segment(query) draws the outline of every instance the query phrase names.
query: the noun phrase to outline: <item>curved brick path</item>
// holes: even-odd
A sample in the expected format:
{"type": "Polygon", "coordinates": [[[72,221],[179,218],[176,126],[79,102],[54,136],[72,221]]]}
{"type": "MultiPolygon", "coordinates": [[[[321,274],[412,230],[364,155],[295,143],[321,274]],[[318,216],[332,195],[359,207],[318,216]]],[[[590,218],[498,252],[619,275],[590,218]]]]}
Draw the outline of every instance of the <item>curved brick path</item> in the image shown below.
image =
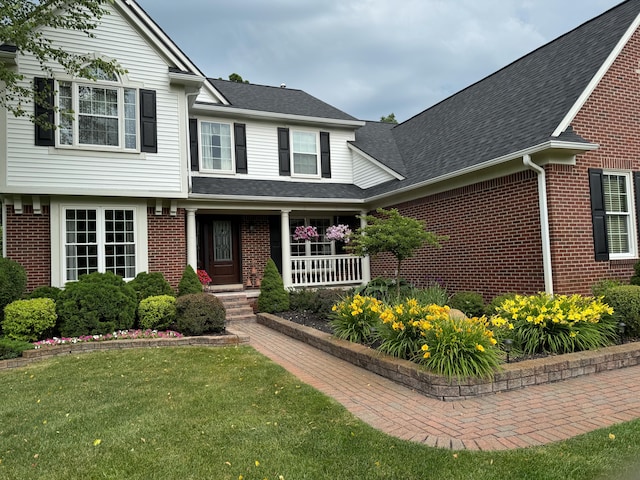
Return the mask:
{"type": "Polygon", "coordinates": [[[310,385],[337,400],[355,415],[375,428],[399,438],[451,449],[496,450],[539,445],[568,438],[597,429],[640,417],[640,366],[605,372],[549,384],[530,386],[524,389],[453,402],[444,402],[426,397],[408,388],[346,362],[257,323],[248,322],[235,324],[234,328],[250,335],[250,345],[310,385]]]}

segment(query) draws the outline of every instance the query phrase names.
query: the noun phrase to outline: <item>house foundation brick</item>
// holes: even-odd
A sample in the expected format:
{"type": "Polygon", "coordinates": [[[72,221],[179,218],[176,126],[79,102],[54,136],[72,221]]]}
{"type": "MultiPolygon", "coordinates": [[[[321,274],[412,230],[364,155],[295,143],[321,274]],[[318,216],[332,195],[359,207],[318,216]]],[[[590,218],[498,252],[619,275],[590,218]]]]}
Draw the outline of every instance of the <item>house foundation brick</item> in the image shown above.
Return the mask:
{"type": "Polygon", "coordinates": [[[171,215],[169,209],[163,209],[161,215],[156,215],[154,208],[150,207],[147,213],[148,235],[148,262],[149,272],[161,272],[172,287],[176,290],[187,263],[186,250],[186,212],[183,208],[178,209],[176,215],[171,215]]]}

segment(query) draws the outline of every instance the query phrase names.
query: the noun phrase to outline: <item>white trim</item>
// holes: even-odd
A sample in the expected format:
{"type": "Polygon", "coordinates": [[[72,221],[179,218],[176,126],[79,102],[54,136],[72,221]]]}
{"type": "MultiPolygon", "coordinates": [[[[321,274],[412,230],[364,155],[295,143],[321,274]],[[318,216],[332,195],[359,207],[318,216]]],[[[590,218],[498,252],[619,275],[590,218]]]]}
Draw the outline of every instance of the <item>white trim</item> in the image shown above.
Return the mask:
{"type": "Polygon", "coordinates": [[[398,180],[404,180],[405,178],[404,176],[389,167],[385,165],[356,146],[348,142],[347,145],[348,148],[354,151],[378,167],[398,180]]]}
{"type": "Polygon", "coordinates": [[[235,143],[235,138],[234,123],[232,122],[220,121],[216,119],[198,119],[197,122],[198,131],[199,165],[200,172],[212,174],[231,175],[236,174],[235,143]],[[230,169],[226,169],[204,168],[204,148],[205,147],[203,139],[202,126],[203,123],[212,124],[225,125],[229,127],[229,134],[231,161],[230,169]]]}
{"type": "Polygon", "coordinates": [[[567,129],[578,113],[582,108],[597,86],[614,62],[640,25],[640,14],[635,19],[591,80],[585,89],[554,131],[552,134],[553,137],[557,137],[567,129]]]}
{"type": "Polygon", "coordinates": [[[480,163],[463,169],[452,172],[415,184],[409,185],[400,189],[395,189],[390,192],[381,194],[367,199],[367,203],[372,203],[383,200],[397,195],[415,190],[459,177],[463,175],[469,174],[513,160],[519,159],[526,155],[530,155],[551,149],[575,150],[582,151],[596,150],[600,146],[597,144],[589,143],[567,142],[551,140],[534,146],[480,163]]]}
{"type": "Polygon", "coordinates": [[[321,169],[320,136],[318,130],[309,130],[290,128],[290,175],[292,178],[315,179],[321,178],[321,169]],[[314,135],[315,139],[316,174],[295,173],[295,153],[305,155],[308,153],[302,152],[294,152],[294,133],[314,135]]]}
{"type": "Polygon", "coordinates": [[[305,124],[318,125],[324,125],[338,127],[350,127],[354,128],[364,126],[366,122],[358,120],[348,120],[324,118],[300,115],[278,113],[261,111],[215,105],[196,102],[191,110],[194,112],[209,114],[214,113],[226,117],[238,117],[258,119],[281,120],[305,124]]]}
{"type": "MultiPolygon", "coordinates": [[[[252,202],[257,201],[261,203],[272,202],[276,202],[282,204],[285,200],[287,204],[294,203],[316,203],[339,204],[345,203],[357,205],[358,204],[364,204],[366,200],[360,199],[343,199],[315,198],[293,197],[250,196],[246,195],[221,195],[199,194],[191,194],[188,199],[198,199],[216,201],[225,201],[225,200],[237,202],[241,199],[241,201],[252,202]]],[[[322,188],[323,183],[318,183],[316,188],[322,188]]]]}

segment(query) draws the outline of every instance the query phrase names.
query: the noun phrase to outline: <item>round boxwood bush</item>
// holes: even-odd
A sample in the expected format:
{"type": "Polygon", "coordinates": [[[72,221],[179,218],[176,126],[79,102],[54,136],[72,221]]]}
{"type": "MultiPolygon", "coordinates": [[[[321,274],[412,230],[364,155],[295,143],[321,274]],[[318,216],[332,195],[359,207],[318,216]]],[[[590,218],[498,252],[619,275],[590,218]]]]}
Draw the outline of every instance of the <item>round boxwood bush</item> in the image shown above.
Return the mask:
{"type": "Polygon", "coordinates": [[[128,284],[136,291],[138,302],[140,302],[147,297],[166,295],[175,296],[175,293],[160,271],[151,273],[141,272],[128,284]]]}
{"type": "Polygon", "coordinates": [[[179,283],[178,288],[178,296],[181,296],[190,294],[203,293],[203,286],[198,277],[196,273],[190,265],[186,265],[183,275],[179,283]]]}
{"type": "Polygon", "coordinates": [[[64,290],[58,297],[57,308],[61,335],[67,337],[74,337],[86,335],[105,334],[119,330],[133,328],[137,304],[136,292],[120,277],[110,272],[104,273],[97,272],[86,275],[82,275],[78,281],[67,283],[64,290]]]}
{"type": "Polygon", "coordinates": [[[49,298],[56,302],[62,290],[62,289],[56,287],[48,286],[41,286],[33,290],[28,296],[29,299],[44,298],[49,298]]]}
{"type": "Polygon", "coordinates": [[[27,278],[24,268],[17,262],[8,258],[0,257],[0,322],[4,317],[4,308],[12,302],[22,298],[26,290],[27,278]]]}
{"type": "Polygon", "coordinates": [[[604,293],[604,302],[614,309],[614,318],[619,322],[625,322],[625,335],[635,337],[640,336],[640,285],[624,285],[607,289],[604,293]]]}
{"type": "Polygon", "coordinates": [[[220,333],[224,331],[226,315],[225,307],[219,299],[212,295],[204,293],[197,293],[180,296],[176,299],[176,330],[184,335],[191,336],[202,335],[212,333],[220,333]]]}
{"type": "Polygon", "coordinates": [[[283,281],[273,260],[269,259],[265,267],[264,273],[261,285],[260,293],[257,302],[257,307],[260,312],[271,313],[281,312],[289,310],[290,306],[289,294],[284,288],[283,281]]]}
{"type": "Polygon", "coordinates": [[[163,330],[168,328],[176,321],[176,299],[171,295],[161,295],[157,296],[150,296],[143,299],[138,306],[138,315],[141,328],[155,330],[163,330]]]}
{"type": "Polygon", "coordinates": [[[5,317],[2,324],[4,334],[10,339],[33,342],[40,340],[50,335],[56,324],[57,317],[55,303],[51,298],[36,298],[25,300],[16,300],[5,307],[5,317]]]}
{"type": "Polygon", "coordinates": [[[462,291],[454,294],[450,299],[448,303],[450,307],[461,311],[468,317],[481,317],[485,311],[484,301],[482,295],[476,292],[466,291],[462,291]]]}

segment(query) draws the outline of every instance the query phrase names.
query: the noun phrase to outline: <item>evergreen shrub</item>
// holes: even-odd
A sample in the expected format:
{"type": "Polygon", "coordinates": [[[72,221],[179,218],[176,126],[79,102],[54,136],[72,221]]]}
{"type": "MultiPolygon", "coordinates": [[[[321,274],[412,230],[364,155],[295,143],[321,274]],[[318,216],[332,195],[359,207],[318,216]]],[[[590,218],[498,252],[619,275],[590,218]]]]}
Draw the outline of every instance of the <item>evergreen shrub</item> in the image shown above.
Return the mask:
{"type": "Polygon", "coordinates": [[[33,290],[28,296],[29,299],[44,298],[49,298],[56,302],[62,290],[62,289],[56,287],[48,286],[41,286],[33,290]]]}
{"type": "Polygon", "coordinates": [[[198,277],[196,273],[190,265],[187,265],[184,270],[182,277],[179,283],[178,290],[178,297],[185,295],[194,294],[203,292],[203,286],[198,277]]]}
{"type": "Polygon", "coordinates": [[[203,293],[196,293],[179,296],[176,300],[176,330],[186,336],[195,336],[213,333],[222,333],[225,329],[226,312],[224,306],[220,300],[215,296],[203,293]]]}
{"type": "Polygon", "coordinates": [[[36,298],[25,300],[16,300],[5,307],[5,317],[2,324],[4,335],[11,339],[32,342],[40,340],[50,335],[56,324],[57,317],[55,303],[51,298],[36,298]]]}
{"type": "Polygon", "coordinates": [[[625,333],[627,336],[640,337],[640,285],[624,285],[606,289],[604,296],[604,302],[613,308],[615,318],[617,322],[625,322],[625,333]]]}
{"type": "Polygon", "coordinates": [[[151,273],[141,272],[128,284],[133,288],[137,295],[138,302],[140,302],[147,297],[166,295],[175,296],[175,293],[160,271],[151,273]]]}
{"type": "Polygon", "coordinates": [[[25,341],[15,340],[5,337],[0,337],[0,360],[10,359],[20,357],[23,351],[35,348],[33,344],[25,341]]]}
{"type": "Polygon", "coordinates": [[[82,275],[77,282],[68,282],[58,298],[57,305],[60,334],[65,337],[74,337],[86,335],[98,335],[111,333],[117,330],[131,329],[134,325],[137,303],[137,296],[135,291],[120,277],[110,272],[104,273],[95,272],[87,275],[82,275]]]}
{"type": "Polygon", "coordinates": [[[164,330],[170,327],[176,320],[176,298],[171,295],[160,295],[156,296],[150,296],[145,298],[139,303],[138,310],[138,316],[141,329],[160,330],[164,330]]]}
{"type": "Polygon", "coordinates": [[[480,293],[469,291],[462,291],[453,294],[448,303],[450,307],[461,311],[468,317],[481,317],[485,311],[484,299],[480,293]]]}
{"type": "Polygon", "coordinates": [[[269,259],[265,267],[260,292],[257,303],[258,311],[268,313],[273,313],[287,311],[290,307],[289,294],[284,288],[284,284],[275,264],[272,259],[269,259]]]}
{"type": "Polygon", "coordinates": [[[22,298],[26,290],[27,278],[24,268],[17,262],[8,258],[0,257],[0,324],[4,316],[4,308],[9,304],[14,301],[22,298]]]}

